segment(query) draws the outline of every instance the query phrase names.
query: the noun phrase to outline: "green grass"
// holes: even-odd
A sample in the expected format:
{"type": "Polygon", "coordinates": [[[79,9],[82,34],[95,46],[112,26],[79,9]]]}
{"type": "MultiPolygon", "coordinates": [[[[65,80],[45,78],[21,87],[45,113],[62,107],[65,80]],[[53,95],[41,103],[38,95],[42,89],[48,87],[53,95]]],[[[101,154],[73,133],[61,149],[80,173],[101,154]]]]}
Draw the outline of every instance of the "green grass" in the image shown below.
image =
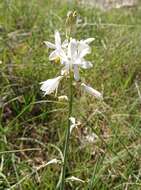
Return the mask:
{"type": "MultiPolygon", "coordinates": [[[[39,83],[44,80],[54,77],[59,72],[60,66],[51,64],[48,59],[48,51],[42,42],[45,40],[54,41],[53,33],[56,28],[62,33],[62,38],[65,39],[65,31],[64,24],[68,10],[77,10],[82,23],[77,26],[75,35],[77,39],[92,37],[96,37],[92,45],[92,54],[87,58],[95,64],[92,70],[81,71],[81,78],[104,94],[104,102],[100,102],[94,98],[87,95],[76,85],[73,111],[73,115],[82,123],[78,130],[74,130],[71,136],[69,154],[67,168],[67,177],[74,176],[79,178],[85,181],[85,183],[73,182],[66,183],[66,190],[109,190],[113,189],[120,190],[126,189],[131,190],[141,190],[141,127],[141,117],[140,113],[141,109],[141,100],[138,93],[141,89],[141,15],[140,6],[127,9],[112,10],[107,12],[102,12],[96,9],[83,7],[76,4],[66,4],[59,1],[47,0],[38,1],[36,0],[18,0],[6,1],[0,0],[0,60],[3,62],[0,65],[0,190],[12,189],[25,190],[55,190],[58,182],[61,169],[59,164],[50,165],[37,170],[38,167],[45,164],[50,160],[54,158],[61,159],[58,150],[52,145],[56,146],[62,150],[64,139],[64,133],[67,122],[66,120],[68,107],[66,103],[58,102],[54,95],[43,97],[39,83]],[[94,133],[98,136],[93,143],[87,142],[86,136],[94,133]],[[17,152],[15,150],[24,150],[17,152]]],[[[59,86],[59,95],[63,95],[68,93],[68,86],[66,80],[59,86]]]]}

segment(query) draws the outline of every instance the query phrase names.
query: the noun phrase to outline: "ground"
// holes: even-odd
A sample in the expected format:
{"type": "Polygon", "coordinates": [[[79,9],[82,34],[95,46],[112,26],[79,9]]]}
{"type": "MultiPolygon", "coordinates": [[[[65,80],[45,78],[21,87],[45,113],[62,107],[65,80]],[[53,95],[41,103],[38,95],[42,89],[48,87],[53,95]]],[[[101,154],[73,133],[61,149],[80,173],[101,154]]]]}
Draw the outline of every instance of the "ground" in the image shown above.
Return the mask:
{"type": "MultiPolygon", "coordinates": [[[[65,39],[65,29],[64,25],[68,10],[77,10],[79,21],[74,36],[79,39],[85,39],[89,37],[94,37],[95,41],[91,44],[92,48],[92,54],[87,57],[93,64],[93,68],[89,70],[81,70],[81,80],[85,81],[96,89],[103,93],[104,100],[100,101],[84,93],[78,84],[74,85],[74,91],[73,116],[82,123],[79,127],[72,132],[70,143],[66,177],[74,176],[84,180],[84,183],[76,182],[66,182],[66,190],[88,190],[109,190],[113,189],[122,190],[141,190],[141,184],[141,86],[141,6],[117,9],[113,9],[106,12],[94,8],[81,6],[78,4],[69,4],[58,1],[45,0],[39,1],[34,0],[30,1],[13,0],[13,1],[0,1],[0,94],[0,189],[37,190],[55,190],[58,182],[61,169],[61,164],[54,164],[46,166],[47,162],[55,158],[61,161],[59,150],[63,149],[64,136],[67,123],[68,107],[67,102],[60,102],[53,94],[49,96],[44,97],[40,89],[40,82],[53,77],[60,72],[60,64],[51,63],[48,59],[49,51],[43,43],[45,40],[54,41],[54,30],[57,29],[61,32],[62,39],[65,39]]],[[[58,88],[58,95],[68,95],[68,81],[66,79],[58,88]]]]}

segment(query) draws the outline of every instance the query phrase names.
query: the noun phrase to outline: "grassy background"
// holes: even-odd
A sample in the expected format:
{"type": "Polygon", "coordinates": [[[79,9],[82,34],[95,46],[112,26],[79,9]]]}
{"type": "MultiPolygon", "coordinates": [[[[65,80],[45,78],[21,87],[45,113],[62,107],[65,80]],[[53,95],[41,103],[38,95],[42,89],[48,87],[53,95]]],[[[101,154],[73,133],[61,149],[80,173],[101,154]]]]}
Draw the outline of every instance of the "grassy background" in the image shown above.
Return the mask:
{"type": "MultiPolygon", "coordinates": [[[[85,190],[109,190],[113,189],[122,190],[141,190],[141,98],[140,94],[141,82],[141,6],[125,9],[113,10],[106,12],[102,12],[96,9],[83,7],[76,4],[66,4],[59,1],[47,0],[43,0],[39,1],[35,0],[18,0],[6,1],[0,0],[0,59],[2,62],[0,65],[0,190],[8,189],[29,190],[54,190],[59,179],[61,165],[52,165],[38,169],[39,166],[44,165],[51,159],[56,158],[60,160],[60,156],[56,146],[63,149],[64,133],[66,126],[67,108],[67,103],[59,102],[54,95],[43,97],[40,88],[39,82],[55,76],[60,72],[60,66],[50,63],[48,59],[48,50],[43,43],[44,40],[54,41],[54,30],[57,29],[61,32],[63,40],[65,37],[65,30],[64,26],[66,15],[69,10],[77,10],[81,22],[77,26],[76,38],[83,39],[90,37],[96,37],[92,45],[93,52],[88,58],[94,65],[92,70],[81,71],[82,80],[90,84],[104,94],[104,102],[100,102],[85,93],[76,84],[74,87],[75,92],[73,114],[81,123],[78,130],[74,130],[71,136],[68,162],[67,169],[67,176],[75,176],[85,181],[85,183],[71,182],[66,182],[66,190],[82,189],[85,190]],[[95,137],[91,143],[89,137],[95,137]],[[17,153],[16,150],[22,150],[17,153]]],[[[66,80],[59,86],[59,95],[67,94],[68,89],[66,80]]]]}

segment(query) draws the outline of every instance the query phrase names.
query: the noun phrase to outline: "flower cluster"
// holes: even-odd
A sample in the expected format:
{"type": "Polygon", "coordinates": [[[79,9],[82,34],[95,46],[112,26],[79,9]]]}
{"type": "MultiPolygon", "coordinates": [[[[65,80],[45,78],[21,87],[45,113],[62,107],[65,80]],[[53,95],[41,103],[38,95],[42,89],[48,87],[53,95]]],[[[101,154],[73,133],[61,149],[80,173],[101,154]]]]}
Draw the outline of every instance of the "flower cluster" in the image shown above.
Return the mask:
{"type": "MultiPolygon", "coordinates": [[[[59,59],[62,66],[60,76],[57,77],[52,79],[49,79],[43,82],[41,82],[41,89],[44,93],[44,95],[46,95],[50,94],[58,89],[59,84],[62,78],[69,74],[71,72],[73,72],[74,78],[76,81],[80,81],[79,68],[86,69],[88,69],[92,67],[93,66],[91,62],[90,61],[86,61],[85,58],[86,55],[91,53],[90,43],[95,39],[93,38],[89,38],[85,40],[81,40],[79,41],[75,39],[71,38],[62,42],[61,41],[60,33],[57,31],[55,31],[55,42],[54,44],[50,42],[46,41],[44,42],[48,48],[54,49],[53,50],[49,56],[49,60],[52,61],[59,59]]],[[[96,90],[91,87],[86,85],[87,84],[82,83],[81,85],[84,89],[85,91],[94,96],[100,99],[102,99],[102,94],[96,90]]]]}

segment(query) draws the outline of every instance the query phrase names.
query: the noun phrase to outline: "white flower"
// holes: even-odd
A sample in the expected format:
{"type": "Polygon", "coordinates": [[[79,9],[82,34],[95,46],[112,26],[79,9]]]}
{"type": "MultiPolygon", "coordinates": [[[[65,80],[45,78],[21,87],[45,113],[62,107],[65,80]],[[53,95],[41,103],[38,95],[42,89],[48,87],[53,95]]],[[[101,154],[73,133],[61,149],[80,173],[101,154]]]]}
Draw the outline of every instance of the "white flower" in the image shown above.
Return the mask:
{"type": "Polygon", "coordinates": [[[92,66],[91,62],[89,62],[85,61],[84,57],[91,52],[91,48],[89,47],[89,43],[94,39],[92,38],[90,39],[78,41],[75,39],[70,39],[70,41],[68,45],[68,49],[66,53],[61,53],[61,62],[66,66],[62,69],[61,73],[68,73],[70,72],[68,71],[73,69],[74,73],[74,77],[76,81],[79,81],[80,77],[79,76],[79,67],[84,68],[84,69],[91,68],[92,66]]]}
{"type": "Polygon", "coordinates": [[[78,128],[76,127],[78,126],[82,123],[78,122],[76,124],[76,119],[74,117],[70,117],[69,120],[71,121],[70,130],[70,134],[74,128],[78,128]]]}
{"type": "Polygon", "coordinates": [[[88,69],[93,67],[93,65],[90,61],[86,61],[83,59],[82,58],[80,65],[80,67],[84,69],[88,69]]]}
{"type": "Polygon", "coordinates": [[[76,41],[78,42],[78,48],[79,54],[81,51],[82,53],[84,49],[88,49],[89,53],[91,53],[91,49],[89,45],[93,40],[94,42],[94,38],[89,38],[85,40],[76,41]]]}
{"type": "Polygon", "coordinates": [[[44,42],[47,46],[47,47],[55,50],[49,55],[49,60],[54,60],[58,58],[59,57],[60,59],[60,55],[61,57],[63,53],[64,54],[63,48],[66,48],[68,44],[67,40],[65,40],[61,45],[61,40],[60,33],[57,31],[55,31],[55,44],[51,43],[52,42],[44,41],[44,42]]]}
{"type": "Polygon", "coordinates": [[[85,40],[82,40],[78,41],[78,49],[79,55],[81,59],[80,64],[79,62],[80,67],[84,69],[88,69],[92,67],[93,66],[91,62],[89,61],[85,61],[84,56],[85,56],[90,53],[91,53],[91,49],[89,45],[94,39],[95,38],[89,38],[85,40]]]}
{"type": "Polygon", "coordinates": [[[94,38],[89,38],[85,40],[80,40],[81,43],[88,44],[88,45],[96,39],[94,38]]]}
{"type": "Polygon", "coordinates": [[[42,84],[40,89],[44,92],[45,92],[44,95],[46,95],[50,94],[59,88],[58,87],[60,80],[64,77],[62,76],[58,76],[58,77],[51,79],[49,79],[40,83],[41,84],[42,84]]]}
{"type": "Polygon", "coordinates": [[[81,65],[81,62],[84,61],[84,57],[88,54],[91,53],[91,49],[90,46],[83,41],[82,43],[82,41],[78,41],[75,39],[70,39],[70,43],[68,45],[68,54],[67,52],[68,61],[70,61],[72,65],[73,64],[81,65]]]}
{"type": "Polygon", "coordinates": [[[74,117],[70,117],[69,120],[71,121],[70,130],[70,134],[72,132],[73,128],[75,128],[76,127],[77,129],[76,122],[76,121],[74,117]]]}
{"type": "Polygon", "coordinates": [[[85,85],[87,84],[82,83],[81,86],[83,87],[85,91],[99,99],[103,99],[103,98],[102,94],[98,91],[89,86],[85,85]]]}

